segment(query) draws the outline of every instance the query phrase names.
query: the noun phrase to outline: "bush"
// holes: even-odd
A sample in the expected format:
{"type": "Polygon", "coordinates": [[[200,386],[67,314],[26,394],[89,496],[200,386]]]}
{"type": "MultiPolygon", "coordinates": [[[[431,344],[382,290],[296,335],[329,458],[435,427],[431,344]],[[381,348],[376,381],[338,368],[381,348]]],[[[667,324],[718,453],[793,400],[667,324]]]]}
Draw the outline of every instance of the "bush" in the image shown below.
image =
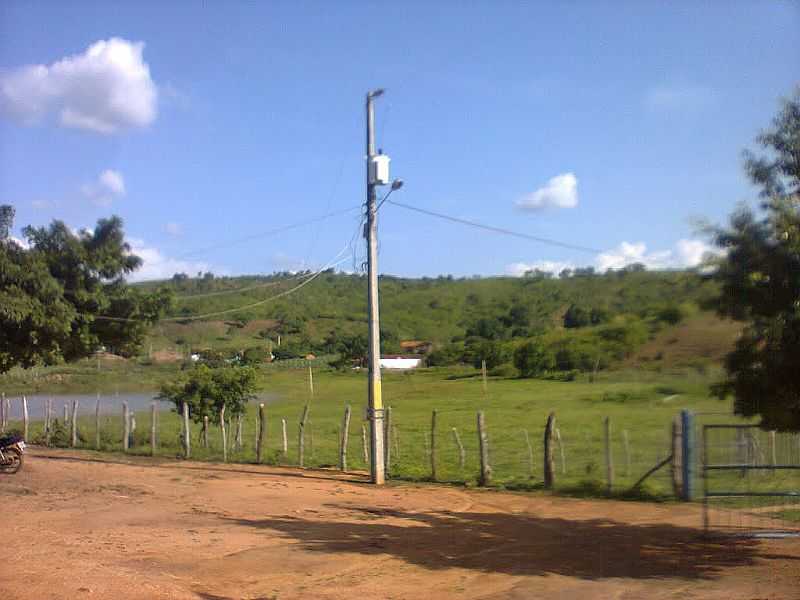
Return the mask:
{"type": "Polygon", "coordinates": [[[684,319],[686,315],[684,310],[680,306],[674,305],[670,305],[660,309],[656,315],[657,320],[672,325],[676,325],[684,319]]]}
{"type": "Polygon", "coordinates": [[[498,365],[491,369],[488,373],[489,375],[494,377],[509,378],[513,378],[518,376],[519,372],[513,364],[509,363],[503,363],[505,364],[498,365]]]}
{"type": "Polygon", "coordinates": [[[428,366],[448,366],[458,364],[463,361],[464,351],[464,345],[457,343],[451,343],[433,351],[429,354],[426,361],[428,366]]]}
{"type": "Polygon", "coordinates": [[[514,364],[522,377],[535,377],[553,369],[555,366],[555,358],[552,352],[544,346],[541,340],[535,339],[524,343],[518,347],[514,353],[514,364]]]}

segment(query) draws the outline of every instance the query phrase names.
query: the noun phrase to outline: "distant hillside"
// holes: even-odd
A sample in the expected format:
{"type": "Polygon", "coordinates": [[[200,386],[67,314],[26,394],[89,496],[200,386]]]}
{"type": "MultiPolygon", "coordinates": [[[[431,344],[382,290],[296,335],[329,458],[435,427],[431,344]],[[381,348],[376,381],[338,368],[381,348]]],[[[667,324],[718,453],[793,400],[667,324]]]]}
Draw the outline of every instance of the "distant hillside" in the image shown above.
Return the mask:
{"type": "MultiPolygon", "coordinates": [[[[713,284],[692,271],[648,271],[629,269],[600,275],[586,274],[555,278],[539,275],[532,277],[453,278],[447,277],[411,279],[383,276],[380,280],[382,332],[387,349],[406,339],[431,341],[438,347],[472,338],[510,342],[543,335],[562,344],[566,337],[587,338],[588,332],[613,326],[640,324],[645,336],[635,336],[639,362],[658,352],[661,336],[669,337],[664,328],[682,322],[677,331],[688,331],[709,320],[691,318],[716,291],[713,284]]],[[[366,280],[364,276],[327,272],[293,294],[221,316],[161,324],[152,331],[151,344],[156,349],[180,345],[197,349],[240,350],[278,340],[320,353],[332,349],[335,338],[366,333],[366,280]]],[[[172,316],[193,317],[263,301],[298,284],[297,276],[283,274],[269,277],[187,278],[160,283],[172,287],[179,298],[172,316]],[[240,293],[219,293],[244,288],[240,293]]],[[[691,338],[691,333],[678,333],[679,339],[691,338]]],[[[715,351],[708,355],[718,359],[720,353],[715,351]]]]}

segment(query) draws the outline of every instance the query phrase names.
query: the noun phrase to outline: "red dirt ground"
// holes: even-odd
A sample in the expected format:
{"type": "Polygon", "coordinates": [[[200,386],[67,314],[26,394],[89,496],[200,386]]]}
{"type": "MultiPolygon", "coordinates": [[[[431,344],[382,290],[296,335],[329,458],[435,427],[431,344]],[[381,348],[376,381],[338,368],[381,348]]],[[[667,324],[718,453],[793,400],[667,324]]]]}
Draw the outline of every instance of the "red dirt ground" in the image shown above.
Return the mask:
{"type": "Polygon", "coordinates": [[[458,489],[438,486],[391,485],[380,489],[365,484],[359,475],[250,466],[120,459],[87,453],[32,449],[20,474],[0,476],[4,553],[0,568],[0,598],[11,600],[79,599],[83,598],[228,600],[233,599],[499,599],[675,598],[732,599],[800,599],[800,540],[706,540],[700,535],[698,507],[564,498],[458,489]]]}

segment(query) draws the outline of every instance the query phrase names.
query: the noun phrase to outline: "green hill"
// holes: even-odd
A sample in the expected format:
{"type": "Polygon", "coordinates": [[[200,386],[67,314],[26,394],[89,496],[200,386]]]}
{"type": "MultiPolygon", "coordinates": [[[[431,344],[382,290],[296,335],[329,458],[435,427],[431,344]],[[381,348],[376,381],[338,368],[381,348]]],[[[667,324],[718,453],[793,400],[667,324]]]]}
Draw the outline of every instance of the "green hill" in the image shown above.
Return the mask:
{"type": "MultiPolygon", "coordinates": [[[[636,267],[600,275],[585,271],[557,279],[540,273],[529,277],[453,278],[449,276],[416,279],[387,276],[380,277],[382,335],[385,352],[400,351],[400,340],[430,340],[437,349],[455,348],[456,353],[480,341],[490,341],[508,350],[499,362],[507,362],[514,348],[529,338],[541,340],[557,352],[571,347],[584,358],[560,365],[585,370],[593,355],[602,354],[602,367],[616,360],[656,360],[661,348],[675,344],[664,331],[679,326],[684,339],[696,327],[717,320],[701,309],[715,293],[714,284],[693,271],[646,271],[636,267]]],[[[146,287],[165,285],[173,289],[178,299],[170,317],[186,319],[162,322],[151,333],[150,347],[154,350],[181,347],[185,350],[215,349],[225,353],[276,344],[280,335],[282,346],[299,356],[309,352],[328,354],[336,352],[339,339],[366,334],[366,277],[327,271],[297,291],[283,297],[273,298],[303,282],[301,278],[285,273],[266,277],[176,278],[167,282],[142,284],[146,287]],[[207,318],[191,319],[211,313],[207,318]],[[222,315],[212,314],[235,309],[222,315]]],[[[722,335],[714,350],[705,349],[698,358],[718,359],[731,344],[731,335],[722,335]]]]}

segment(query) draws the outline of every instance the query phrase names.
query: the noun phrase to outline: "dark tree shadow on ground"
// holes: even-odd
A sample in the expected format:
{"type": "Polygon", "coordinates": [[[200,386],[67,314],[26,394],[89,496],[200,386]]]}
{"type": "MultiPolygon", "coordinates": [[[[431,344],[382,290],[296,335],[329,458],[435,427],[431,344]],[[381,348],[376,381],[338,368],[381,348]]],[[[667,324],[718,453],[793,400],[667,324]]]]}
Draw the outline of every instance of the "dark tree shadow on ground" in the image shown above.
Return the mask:
{"type": "Polygon", "coordinates": [[[771,558],[798,560],[800,556],[770,555],[756,539],[707,539],[696,529],[665,524],[632,524],[606,519],[572,520],[500,513],[452,512],[448,511],[419,513],[347,506],[330,506],[348,512],[347,521],[325,521],[287,517],[267,519],[226,519],[239,525],[280,532],[301,542],[306,550],[330,553],[343,552],[370,555],[387,554],[428,569],[462,568],[514,575],[538,575],[555,574],[589,579],[619,577],[636,578],[714,578],[722,568],[752,565],[771,558]]]}

